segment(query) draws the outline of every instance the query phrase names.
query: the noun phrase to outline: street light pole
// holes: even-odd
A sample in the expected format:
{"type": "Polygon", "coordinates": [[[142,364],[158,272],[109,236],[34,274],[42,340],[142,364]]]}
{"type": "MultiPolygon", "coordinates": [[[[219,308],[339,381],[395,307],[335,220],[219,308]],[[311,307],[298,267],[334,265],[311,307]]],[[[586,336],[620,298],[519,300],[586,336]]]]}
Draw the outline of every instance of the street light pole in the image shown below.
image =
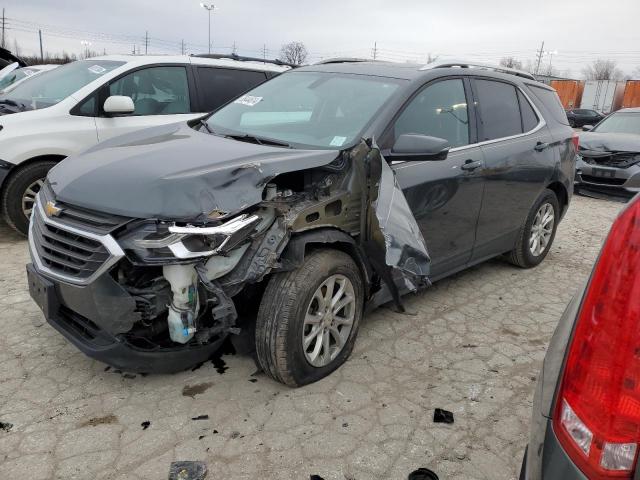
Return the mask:
{"type": "Polygon", "coordinates": [[[210,4],[200,3],[200,6],[208,11],[208,17],[209,15],[208,22],[208,53],[211,54],[211,15],[212,11],[216,8],[214,4],[210,4]]]}
{"type": "Polygon", "coordinates": [[[552,71],[552,60],[553,56],[558,54],[558,51],[556,50],[552,50],[554,51],[546,51],[545,54],[549,56],[549,62],[548,71],[548,75],[551,75],[552,71]]]}
{"type": "Polygon", "coordinates": [[[89,56],[89,48],[92,44],[92,43],[88,41],[83,40],[80,42],[83,47],[84,47],[84,54],[85,58],[88,58],[89,56]]]}

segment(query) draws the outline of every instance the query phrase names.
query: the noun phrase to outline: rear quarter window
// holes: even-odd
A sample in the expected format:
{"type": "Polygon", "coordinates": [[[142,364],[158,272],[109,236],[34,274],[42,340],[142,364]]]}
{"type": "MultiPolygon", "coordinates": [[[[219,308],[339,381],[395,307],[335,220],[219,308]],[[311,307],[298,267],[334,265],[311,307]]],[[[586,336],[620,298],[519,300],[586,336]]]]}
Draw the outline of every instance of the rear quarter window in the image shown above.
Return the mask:
{"type": "Polygon", "coordinates": [[[545,109],[555,121],[564,125],[569,125],[566,113],[555,90],[551,90],[546,88],[530,84],[526,84],[528,88],[535,97],[544,105],[545,109]]]}

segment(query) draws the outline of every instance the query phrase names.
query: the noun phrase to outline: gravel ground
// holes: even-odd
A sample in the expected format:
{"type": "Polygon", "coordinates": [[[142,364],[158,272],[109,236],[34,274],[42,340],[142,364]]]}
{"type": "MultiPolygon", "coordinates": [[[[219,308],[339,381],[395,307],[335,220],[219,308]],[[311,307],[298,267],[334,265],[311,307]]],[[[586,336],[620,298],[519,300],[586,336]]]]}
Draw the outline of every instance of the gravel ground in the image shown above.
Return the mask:
{"type": "Polygon", "coordinates": [[[311,473],[328,479],[404,479],[416,467],[429,467],[443,479],[516,479],[527,438],[533,388],[548,341],[567,302],[588,275],[608,228],[622,204],[576,197],[545,262],[533,271],[519,270],[498,259],[456,275],[406,299],[411,314],[397,314],[383,307],[365,318],[351,361],[325,380],[293,391],[257,373],[252,359],[238,354],[223,357],[227,370],[208,363],[196,370],[173,375],[141,377],[114,371],[85,357],[48,326],[26,290],[24,266],[28,259],[26,242],[0,225],[0,422],[0,471],[11,473],[12,478],[47,479],[166,479],[170,462],[177,460],[203,460],[209,465],[209,479],[308,479],[311,473]],[[455,424],[433,424],[433,411],[437,406],[454,412],[455,424]]]}

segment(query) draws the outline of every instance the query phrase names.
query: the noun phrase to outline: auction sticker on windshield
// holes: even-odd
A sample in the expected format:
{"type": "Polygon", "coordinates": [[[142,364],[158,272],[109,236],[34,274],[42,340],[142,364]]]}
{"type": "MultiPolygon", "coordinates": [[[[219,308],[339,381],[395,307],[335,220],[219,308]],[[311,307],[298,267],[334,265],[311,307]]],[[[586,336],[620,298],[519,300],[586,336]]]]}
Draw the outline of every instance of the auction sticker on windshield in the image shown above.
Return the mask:
{"type": "Polygon", "coordinates": [[[245,95],[235,100],[234,103],[252,107],[254,106],[261,101],[262,101],[263,97],[253,96],[249,95],[245,95]]]}
{"type": "Polygon", "coordinates": [[[338,146],[338,147],[343,145],[347,138],[348,137],[340,136],[334,136],[331,142],[330,141],[330,146],[338,146]]]}
{"type": "Polygon", "coordinates": [[[103,74],[106,70],[105,68],[99,65],[94,65],[90,67],[89,66],[88,70],[93,73],[98,75],[103,74]]]}

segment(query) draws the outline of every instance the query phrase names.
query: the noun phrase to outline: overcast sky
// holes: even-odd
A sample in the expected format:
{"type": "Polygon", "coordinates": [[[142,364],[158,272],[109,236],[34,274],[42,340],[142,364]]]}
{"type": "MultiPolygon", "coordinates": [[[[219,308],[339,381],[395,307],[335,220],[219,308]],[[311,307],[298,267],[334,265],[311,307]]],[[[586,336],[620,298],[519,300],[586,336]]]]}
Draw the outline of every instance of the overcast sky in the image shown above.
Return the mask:
{"type": "MultiPolygon", "coordinates": [[[[334,56],[370,57],[376,41],[379,59],[424,62],[429,53],[445,57],[497,62],[503,56],[512,55],[524,62],[533,61],[543,39],[546,51],[557,51],[556,55],[543,57],[543,65],[553,64],[561,72],[569,70],[578,77],[585,64],[598,57],[615,59],[626,74],[640,66],[640,0],[397,0],[217,0],[212,19],[212,40],[214,52],[227,53],[235,41],[240,54],[261,56],[265,43],[270,57],[277,57],[282,43],[301,40],[308,48],[311,61],[334,56]]],[[[184,39],[189,54],[207,50],[207,12],[199,6],[199,0],[47,0],[0,0],[0,7],[6,7],[9,47],[16,38],[25,54],[37,53],[37,28],[43,29],[44,49],[51,52],[80,52],[82,38],[92,41],[92,50],[110,53],[130,53],[135,43],[144,50],[144,34],[148,29],[151,40],[148,53],[180,53],[180,41],[184,39]]]]}

